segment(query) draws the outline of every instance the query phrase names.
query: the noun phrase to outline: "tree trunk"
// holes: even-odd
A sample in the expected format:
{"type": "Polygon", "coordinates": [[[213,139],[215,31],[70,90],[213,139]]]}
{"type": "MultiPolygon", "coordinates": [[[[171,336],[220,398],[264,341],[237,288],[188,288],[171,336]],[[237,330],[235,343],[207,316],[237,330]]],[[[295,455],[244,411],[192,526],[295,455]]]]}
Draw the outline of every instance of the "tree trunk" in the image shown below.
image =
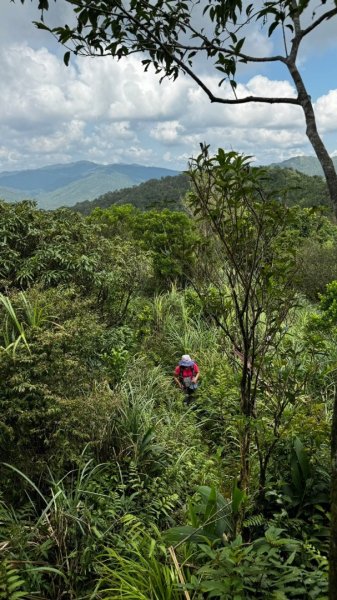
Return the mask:
{"type": "Polygon", "coordinates": [[[331,443],[331,515],[330,538],[329,574],[329,600],[337,600],[337,384],[336,386],[334,402],[332,426],[331,443]]]}
{"type": "Polygon", "coordinates": [[[250,479],[250,458],[251,436],[251,425],[249,417],[245,424],[244,429],[241,440],[241,455],[240,474],[239,487],[248,494],[250,479]]]}
{"type": "Polygon", "coordinates": [[[334,213],[337,219],[337,173],[332,159],[328,153],[325,146],[320,137],[317,130],[314,112],[310,98],[311,97],[307,97],[302,104],[306,121],[306,133],[315,151],[317,157],[322,167],[325,176],[328,189],[334,213]]]}
{"type": "Polygon", "coordinates": [[[243,431],[241,437],[241,451],[240,474],[239,487],[248,494],[250,479],[250,458],[251,436],[251,420],[253,413],[253,399],[251,393],[251,376],[247,358],[248,353],[247,348],[242,356],[242,372],[240,388],[241,386],[241,412],[245,420],[243,431]]]}
{"type": "Polygon", "coordinates": [[[310,96],[307,91],[300,74],[295,64],[290,61],[286,61],[287,66],[296,87],[298,93],[298,97],[304,113],[306,124],[306,133],[319,161],[324,173],[335,217],[337,218],[337,173],[333,161],[328,152],[318,132],[317,128],[315,115],[310,96]]]}
{"type": "MultiPolygon", "coordinates": [[[[250,480],[251,438],[252,440],[251,430],[252,404],[250,378],[247,367],[247,359],[245,358],[245,354],[237,353],[237,355],[241,358],[242,362],[241,393],[240,407],[242,416],[246,419],[240,435],[240,473],[238,483],[238,487],[248,495],[249,491],[250,480]]],[[[235,516],[234,521],[234,535],[241,533],[245,514],[245,508],[244,503],[241,503],[238,512],[235,516]]]]}
{"type": "MultiPolygon", "coordinates": [[[[325,176],[330,197],[335,216],[337,219],[337,174],[332,160],[317,130],[315,115],[310,97],[306,89],[302,79],[293,61],[287,61],[287,65],[295,84],[300,102],[304,112],[306,123],[306,133],[315,151],[317,157],[321,165],[325,176]]],[[[331,513],[330,538],[329,573],[329,600],[337,600],[337,388],[335,392],[331,438],[331,513]]]]}

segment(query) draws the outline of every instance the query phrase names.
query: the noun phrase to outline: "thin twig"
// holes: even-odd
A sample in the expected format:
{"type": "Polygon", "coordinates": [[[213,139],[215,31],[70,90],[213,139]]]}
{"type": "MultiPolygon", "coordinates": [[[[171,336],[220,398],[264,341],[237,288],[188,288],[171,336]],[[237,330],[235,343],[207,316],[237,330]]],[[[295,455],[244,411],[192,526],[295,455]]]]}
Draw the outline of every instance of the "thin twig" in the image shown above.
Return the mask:
{"type": "MultiPolygon", "coordinates": [[[[180,582],[185,588],[186,584],[186,583],[182,572],[175,553],[173,546],[170,546],[168,549],[170,553],[172,560],[177,571],[180,582]]],[[[184,589],[184,593],[186,600],[191,600],[189,593],[186,589],[184,589]]]]}

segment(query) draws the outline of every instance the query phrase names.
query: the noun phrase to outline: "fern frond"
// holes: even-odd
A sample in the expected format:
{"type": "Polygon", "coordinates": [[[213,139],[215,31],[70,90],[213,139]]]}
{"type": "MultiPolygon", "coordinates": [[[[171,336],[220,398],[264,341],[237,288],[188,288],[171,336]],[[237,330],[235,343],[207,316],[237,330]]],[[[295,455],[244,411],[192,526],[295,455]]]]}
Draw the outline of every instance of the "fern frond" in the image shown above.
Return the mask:
{"type": "Polygon", "coordinates": [[[3,560],[0,564],[0,598],[6,598],[6,600],[18,600],[22,598],[27,598],[27,593],[22,589],[25,585],[25,581],[21,577],[18,570],[13,567],[7,560],[3,560]]]}
{"type": "Polygon", "coordinates": [[[250,527],[259,527],[267,523],[267,521],[263,514],[259,513],[261,514],[253,515],[245,519],[243,523],[243,526],[247,528],[250,527]]]}

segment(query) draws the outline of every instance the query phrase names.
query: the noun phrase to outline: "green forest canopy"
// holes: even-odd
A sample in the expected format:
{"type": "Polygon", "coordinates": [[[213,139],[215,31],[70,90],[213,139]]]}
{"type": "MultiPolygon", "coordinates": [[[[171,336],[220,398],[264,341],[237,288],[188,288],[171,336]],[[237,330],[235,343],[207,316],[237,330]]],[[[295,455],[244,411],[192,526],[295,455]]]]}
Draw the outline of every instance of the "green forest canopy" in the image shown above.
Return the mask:
{"type": "MultiPolygon", "coordinates": [[[[77,203],[73,209],[87,216],[95,207],[106,208],[113,204],[130,203],[139,208],[143,209],[168,207],[172,209],[181,209],[184,197],[189,188],[189,180],[187,174],[182,174],[174,177],[165,177],[158,180],[154,179],[133,187],[107,193],[94,200],[77,203]]],[[[318,176],[309,176],[291,169],[263,167],[265,174],[265,181],[263,185],[265,190],[283,199],[291,206],[297,204],[303,206],[324,206],[330,211],[329,197],[326,184],[323,178],[318,176]]]]}
{"type": "Polygon", "coordinates": [[[213,162],[195,170],[193,192],[180,211],[142,210],[130,204],[96,207],[88,218],[68,209],[44,212],[29,202],[0,203],[1,258],[0,265],[0,425],[1,535],[0,589],[4,597],[97,598],[185,599],[186,595],[223,600],[281,597],[320,600],[327,595],[329,478],[329,446],[336,357],[337,226],[318,210],[299,206],[287,207],[264,192],[259,170],[246,170],[244,160],[234,153],[222,154],[213,162]],[[248,272],[251,292],[246,322],[259,304],[267,311],[256,313],[254,368],[253,372],[255,412],[249,419],[253,430],[249,452],[249,485],[240,489],[240,450],[245,439],[247,420],[242,410],[242,377],[249,381],[235,301],[242,302],[248,272]],[[201,367],[201,384],[193,405],[186,407],[182,393],[173,384],[171,372],[182,354],[189,352],[201,367]],[[209,175],[212,193],[206,198],[198,194],[207,181],[209,175]],[[261,249],[261,261],[253,258],[256,247],[261,249]],[[239,261],[237,271],[231,270],[231,260],[239,261]]]}

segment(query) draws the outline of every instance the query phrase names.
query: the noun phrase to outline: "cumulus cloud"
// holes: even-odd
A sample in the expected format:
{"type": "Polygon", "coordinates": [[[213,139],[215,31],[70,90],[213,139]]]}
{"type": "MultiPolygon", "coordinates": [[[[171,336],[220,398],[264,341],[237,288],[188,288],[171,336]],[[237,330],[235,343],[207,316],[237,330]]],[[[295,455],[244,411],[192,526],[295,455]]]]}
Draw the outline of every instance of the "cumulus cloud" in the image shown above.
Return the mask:
{"type": "MultiPolygon", "coordinates": [[[[307,141],[304,132],[294,132],[283,129],[277,130],[271,130],[262,128],[246,127],[214,127],[207,130],[207,143],[209,143],[213,152],[220,147],[226,150],[235,150],[253,157],[260,163],[266,164],[292,156],[303,154],[307,146],[307,141]]],[[[183,144],[186,149],[185,153],[183,154],[184,158],[197,154],[199,150],[199,142],[204,140],[197,134],[193,133],[188,135],[184,135],[183,144]],[[191,153],[186,153],[189,148],[191,153]]]]}
{"type": "Polygon", "coordinates": [[[150,132],[150,136],[157,140],[162,142],[165,144],[172,144],[178,142],[181,135],[184,131],[183,125],[178,121],[165,121],[167,122],[157,124],[150,132]]]}
{"type": "Polygon", "coordinates": [[[322,132],[337,131],[337,89],[329,90],[329,93],[319,98],[315,104],[315,108],[317,119],[318,126],[324,131],[322,132]]]}
{"type": "MultiPolygon", "coordinates": [[[[187,77],[181,76],[176,82],[164,81],[161,86],[153,70],[145,74],[139,58],[132,56],[117,63],[108,58],[94,59],[72,57],[69,68],[65,67],[62,60],[63,50],[39,32],[27,27],[25,43],[23,15],[27,19],[31,5],[30,1],[23,6],[15,29],[1,54],[0,71],[2,86],[0,98],[0,170],[28,168],[52,163],[87,159],[99,162],[138,162],[184,169],[190,156],[198,152],[200,142],[206,141],[215,149],[220,146],[247,153],[264,163],[280,160],[290,155],[308,153],[310,148],[306,138],[303,114],[300,108],[292,105],[247,104],[236,106],[210,103],[206,95],[187,77]]],[[[280,77],[272,79],[265,74],[249,74],[246,70],[246,77],[237,87],[237,96],[255,95],[295,97],[293,84],[280,77]]],[[[337,90],[328,91],[317,100],[315,106],[319,128],[324,133],[335,132],[337,128],[337,90]]],[[[249,52],[260,55],[272,51],[272,42],[260,31],[254,28],[249,37],[249,52]]],[[[233,93],[229,85],[218,88],[218,76],[211,69],[203,79],[214,93],[225,98],[233,98],[233,93]]],[[[66,21],[70,8],[63,0],[58,0],[51,18],[66,21]],[[62,13],[62,4],[68,13],[62,13]]],[[[5,20],[12,13],[7,8],[4,12],[5,20]]],[[[0,31],[4,33],[4,19],[1,20],[0,31]]],[[[200,63],[201,69],[207,65],[200,63]]]]}
{"type": "MultiPolygon", "coordinates": [[[[188,112],[183,121],[196,129],[203,127],[203,123],[207,120],[208,126],[263,127],[269,127],[273,129],[284,128],[294,129],[303,126],[303,116],[301,108],[288,104],[279,104],[276,109],[267,103],[251,103],[235,105],[217,104],[211,104],[201,89],[191,87],[188,92],[188,112]]],[[[296,95],[293,87],[288,81],[273,81],[261,75],[252,77],[246,84],[239,84],[237,88],[237,97],[242,98],[247,96],[284,97],[294,98],[296,95]]],[[[218,96],[225,98],[233,99],[233,93],[228,84],[218,96]]],[[[205,81],[210,89],[216,89],[216,83],[214,78],[209,78],[205,81]]]]}

